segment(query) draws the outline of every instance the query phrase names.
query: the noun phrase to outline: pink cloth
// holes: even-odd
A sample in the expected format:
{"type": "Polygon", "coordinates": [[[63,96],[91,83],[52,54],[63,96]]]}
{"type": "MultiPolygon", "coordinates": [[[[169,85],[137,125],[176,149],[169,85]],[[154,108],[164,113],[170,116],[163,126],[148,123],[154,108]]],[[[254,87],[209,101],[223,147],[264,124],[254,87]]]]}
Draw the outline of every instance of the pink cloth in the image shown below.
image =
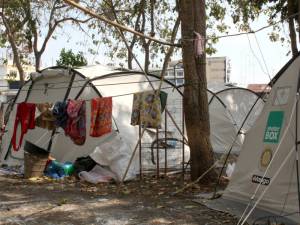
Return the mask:
{"type": "Polygon", "coordinates": [[[202,55],[204,53],[205,49],[205,38],[200,34],[196,32],[194,32],[196,36],[194,44],[195,52],[196,56],[198,57],[202,55]]]}
{"type": "Polygon", "coordinates": [[[67,124],[65,130],[65,134],[69,136],[75,144],[79,145],[83,145],[85,143],[86,135],[86,102],[82,100],[70,100],[68,101],[67,110],[68,117],[67,124]]]}

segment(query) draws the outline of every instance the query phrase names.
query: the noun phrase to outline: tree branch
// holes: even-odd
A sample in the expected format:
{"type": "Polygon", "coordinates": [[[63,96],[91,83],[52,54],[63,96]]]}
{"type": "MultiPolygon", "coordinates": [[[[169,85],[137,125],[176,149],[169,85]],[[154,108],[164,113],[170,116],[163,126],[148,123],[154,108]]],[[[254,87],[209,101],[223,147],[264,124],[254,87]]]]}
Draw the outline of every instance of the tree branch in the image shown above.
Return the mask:
{"type": "Polygon", "coordinates": [[[179,44],[173,44],[166,41],[160,40],[157,39],[143,34],[132,29],[122,25],[114,21],[112,21],[85,8],[78,4],[73,1],[69,0],[63,0],[70,5],[71,5],[91,16],[100,20],[107,23],[108,24],[122,30],[122,31],[126,31],[137,35],[138,36],[143,37],[147,39],[150,39],[155,42],[165,45],[172,46],[181,47],[181,45],[179,44]]]}

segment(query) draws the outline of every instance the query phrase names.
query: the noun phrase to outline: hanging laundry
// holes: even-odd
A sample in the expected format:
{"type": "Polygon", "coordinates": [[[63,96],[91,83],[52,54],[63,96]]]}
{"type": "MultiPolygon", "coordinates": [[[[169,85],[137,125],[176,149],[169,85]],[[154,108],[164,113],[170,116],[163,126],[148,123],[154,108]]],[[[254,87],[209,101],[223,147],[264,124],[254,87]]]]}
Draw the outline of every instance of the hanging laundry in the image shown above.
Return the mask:
{"type": "Polygon", "coordinates": [[[35,119],[34,121],[36,105],[31,103],[27,103],[23,102],[18,104],[17,109],[15,120],[14,129],[12,139],[12,145],[14,150],[17,151],[18,151],[22,143],[23,138],[26,133],[27,133],[28,129],[34,129],[35,127],[35,119]],[[19,123],[21,124],[21,132],[18,144],[16,143],[17,135],[17,131],[19,123]]]}
{"type": "Polygon", "coordinates": [[[94,137],[98,137],[103,135],[112,131],[112,97],[105,97],[103,98],[95,98],[91,100],[91,119],[90,132],[90,136],[94,137]]]}
{"type": "Polygon", "coordinates": [[[194,49],[196,56],[197,57],[201,56],[204,53],[205,49],[205,38],[200,34],[196,32],[193,33],[197,36],[196,37],[194,43],[194,48],[196,49],[194,49]]]}
{"type": "Polygon", "coordinates": [[[46,129],[50,130],[54,130],[55,128],[55,123],[56,119],[53,114],[51,110],[53,104],[47,103],[40,103],[42,104],[37,104],[37,108],[38,110],[41,114],[36,118],[35,122],[36,126],[46,129]]]}
{"type": "Polygon", "coordinates": [[[160,91],[160,96],[161,106],[161,110],[162,114],[165,108],[166,107],[168,94],[166,92],[162,91],[160,91]]]}
{"type": "Polygon", "coordinates": [[[75,144],[79,145],[83,145],[85,143],[86,137],[86,102],[82,100],[68,100],[67,111],[68,117],[67,124],[65,130],[65,134],[69,136],[75,144]]]}
{"type": "Polygon", "coordinates": [[[68,119],[67,108],[67,102],[63,102],[57,101],[59,102],[56,102],[53,108],[52,113],[55,118],[56,118],[55,123],[56,126],[58,127],[62,127],[64,130],[67,124],[68,119]]]}
{"type": "Polygon", "coordinates": [[[161,103],[159,95],[156,95],[154,91],[149,91],[145,92],[135,93],[133,99],[133,103],[131,121],[131,125],[136,125],[141,124],[142,127],[151,128],[161,128],[161,103]]]}

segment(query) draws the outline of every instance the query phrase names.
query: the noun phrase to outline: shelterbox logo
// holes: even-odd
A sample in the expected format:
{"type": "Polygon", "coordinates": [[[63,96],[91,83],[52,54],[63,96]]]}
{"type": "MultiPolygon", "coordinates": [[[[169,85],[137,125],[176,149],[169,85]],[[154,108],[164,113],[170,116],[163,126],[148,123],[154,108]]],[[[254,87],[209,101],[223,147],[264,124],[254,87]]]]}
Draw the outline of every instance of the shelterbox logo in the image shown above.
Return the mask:
{"type": "Polygon", "coordinates": [[[280,133],[283,121],[284,113],[283,111],[273,111],[269,113],[269,115],[265,132],[264,138],[264,142],[267,143],[278,143],[279,141],[280,133]]]}

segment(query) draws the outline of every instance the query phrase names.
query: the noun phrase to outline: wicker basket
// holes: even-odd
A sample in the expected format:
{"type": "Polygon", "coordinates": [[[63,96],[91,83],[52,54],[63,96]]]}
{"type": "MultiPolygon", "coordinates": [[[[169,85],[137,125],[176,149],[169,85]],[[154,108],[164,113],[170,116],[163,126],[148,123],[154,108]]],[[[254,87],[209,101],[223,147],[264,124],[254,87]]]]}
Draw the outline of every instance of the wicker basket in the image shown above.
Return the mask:
{"type": "Polygon", "coordinates": [[[38,146],[36,146],[29,142],[26,142],[24,149],[24,177],[27,178],[35,177],[39,177],[43,176],[44,171],[48,160],[49,153],[39,151],[38,146]]]}

